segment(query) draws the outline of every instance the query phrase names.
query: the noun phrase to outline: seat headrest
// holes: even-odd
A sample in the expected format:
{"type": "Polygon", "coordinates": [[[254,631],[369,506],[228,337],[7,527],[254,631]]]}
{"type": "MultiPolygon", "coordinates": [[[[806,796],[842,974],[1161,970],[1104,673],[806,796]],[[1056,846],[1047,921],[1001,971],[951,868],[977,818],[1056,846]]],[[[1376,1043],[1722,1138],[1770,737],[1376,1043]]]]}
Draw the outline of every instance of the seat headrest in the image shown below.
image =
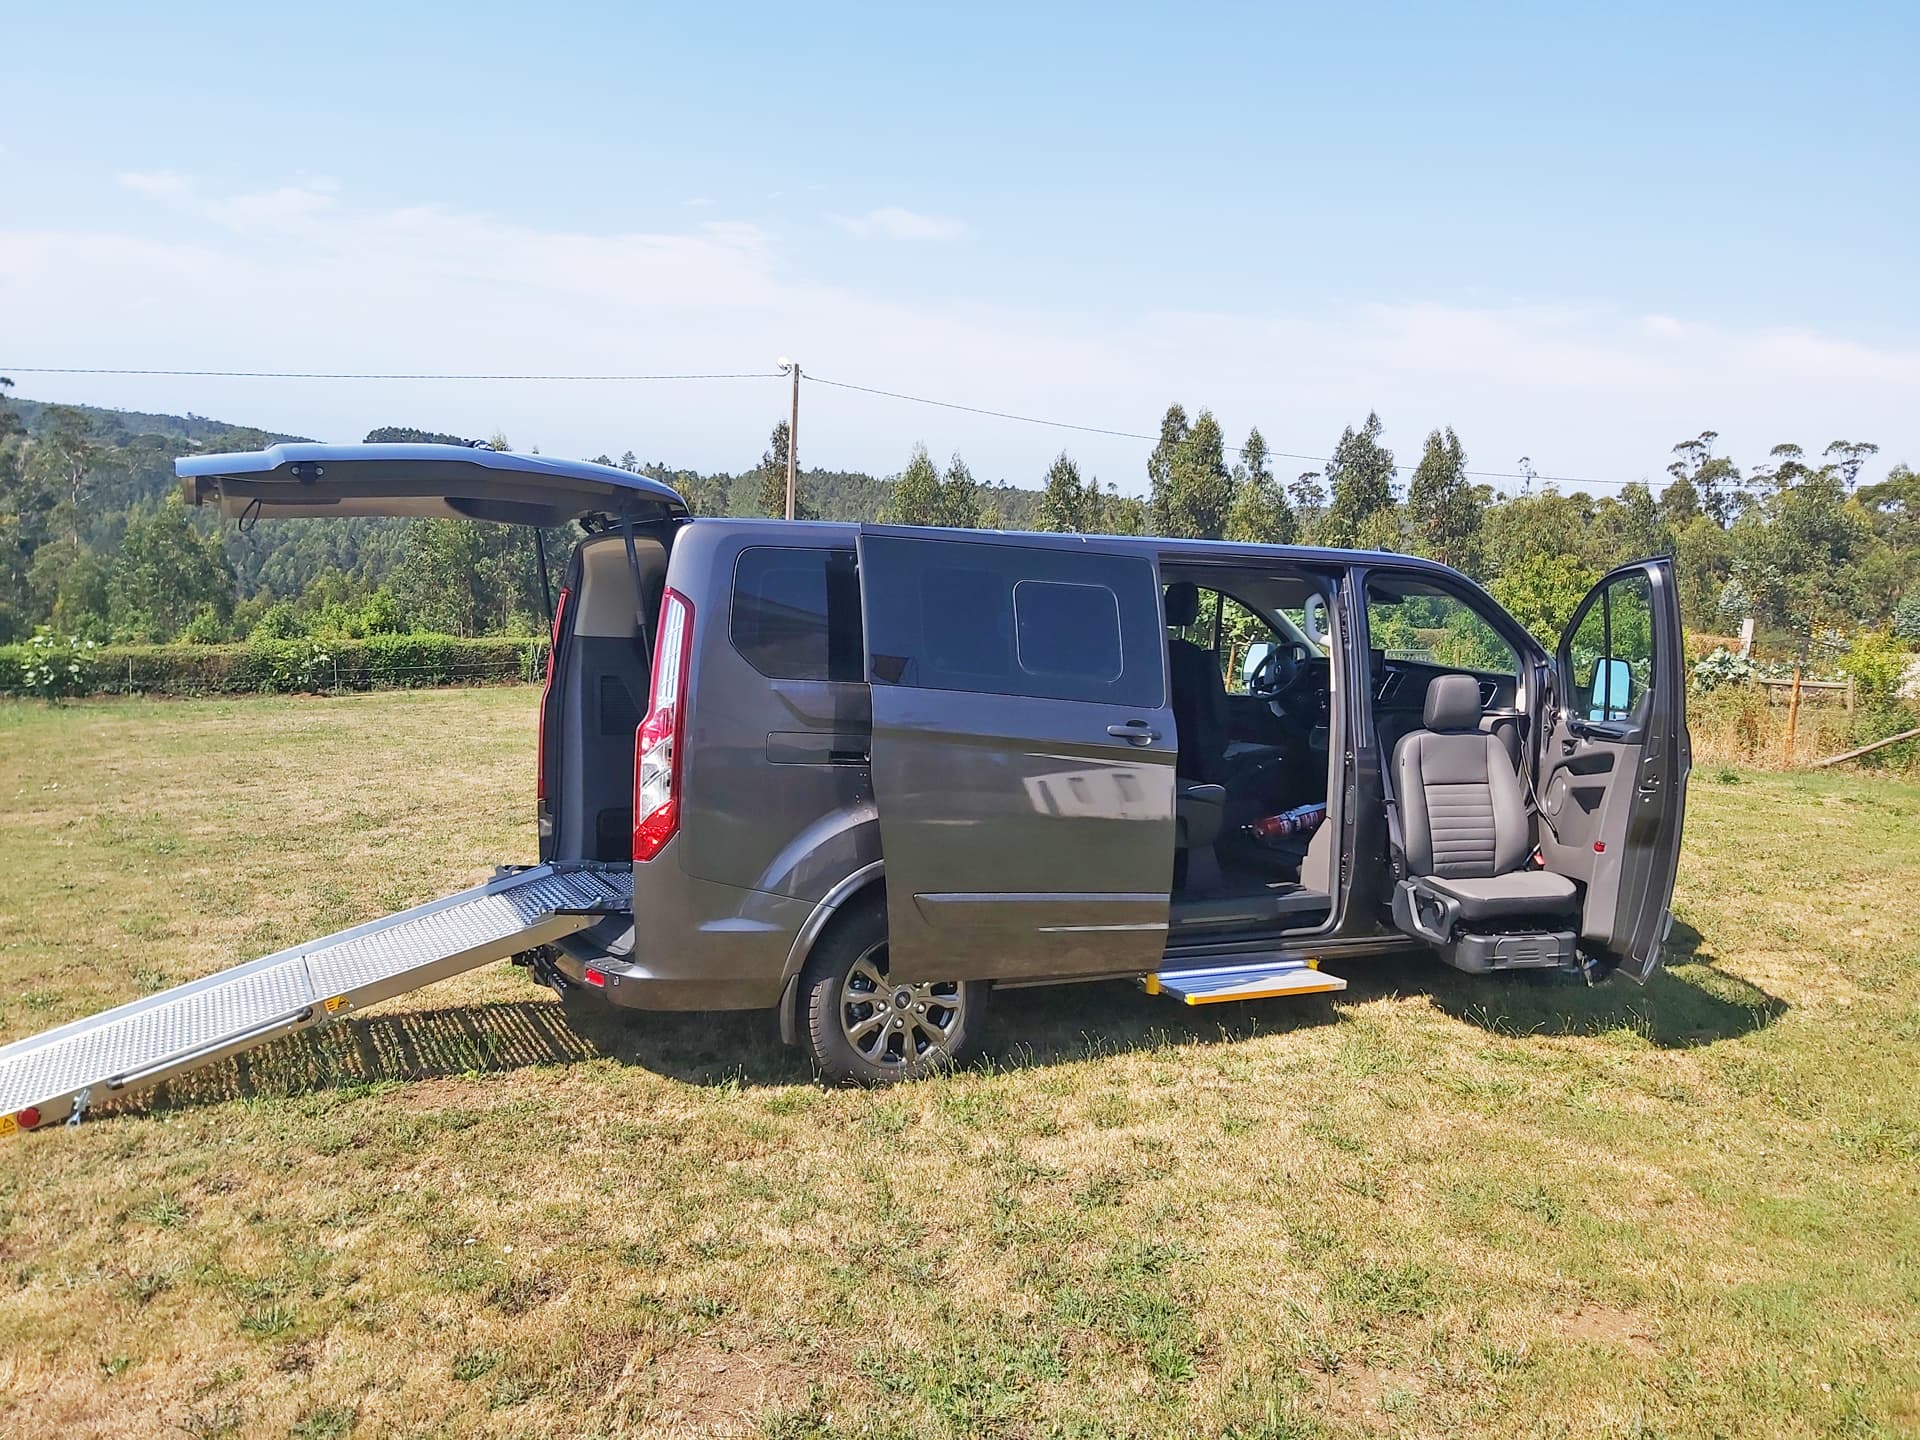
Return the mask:
{"type": "Polygon", "coordinates": [[[1184,627],[1194,624],[1198,620],[1199,606],[1199,591],[1196,583],[1185,581],[1173,581],[1165,587],[1165,608],[1166,624],[1170,627],[1184,627]]]}
{"type": "Polygon", "coordinates": [[[1446,674],[1436,678],[1430,683],[1425,696],[1423,722],[1426,729],[1434,731],[1465,731],[1478,729],[1482,714],[1479,682],[1472,676],[1461,674],[1446,674]]]}

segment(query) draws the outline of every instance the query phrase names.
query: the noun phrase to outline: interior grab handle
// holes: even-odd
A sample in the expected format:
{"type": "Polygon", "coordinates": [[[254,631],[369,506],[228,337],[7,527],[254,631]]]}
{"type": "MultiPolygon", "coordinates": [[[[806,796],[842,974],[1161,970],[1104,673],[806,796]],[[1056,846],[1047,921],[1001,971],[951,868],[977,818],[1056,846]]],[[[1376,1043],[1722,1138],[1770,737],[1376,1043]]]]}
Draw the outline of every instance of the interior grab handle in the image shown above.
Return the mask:
{"type": "Polygon", "coordinates": [[[1159,738],[1159,732],[1151,728],[1146,720],[1136,719],[1120,724],[1111,724],[1106,727],[1109,736],[1126,740],[1135,745],[1143,745],[1150,744],[1159,738]]]}

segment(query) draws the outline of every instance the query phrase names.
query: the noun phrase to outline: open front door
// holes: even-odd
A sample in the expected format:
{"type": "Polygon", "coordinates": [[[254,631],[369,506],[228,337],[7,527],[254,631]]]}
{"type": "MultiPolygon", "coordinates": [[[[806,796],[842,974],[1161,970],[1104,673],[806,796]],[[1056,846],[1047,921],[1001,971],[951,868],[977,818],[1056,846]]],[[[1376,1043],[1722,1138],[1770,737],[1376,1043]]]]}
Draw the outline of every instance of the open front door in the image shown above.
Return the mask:
{"type": "Polygon", "coordinates": [[[901,980],[1014,979],[1151,971],[1166,942],[1173,857],[1176,741],[1169,707],[1157,567],[1147,555],[1067,537],[1006,539],[971,533],[864,527],[857,541],[872,700],[871,772],[879,816],[888,900],[890,974],[901,980]]]}
{"type": "Polygon", "coordinates": [[[1656,558],[1621,567],[1604,577],[1577,609],[1559,644],[1556,681],[1541,751],[1539,795],[1546,822],[1539,838],[1549,869],[1585,882],[1582,942],[1643,984],[1658,967],[1671,918],[1669,910],[1680,848],[1691,753],[1684,712],[1686,679],[1678,605],[1671,562],[1656,558]]]}

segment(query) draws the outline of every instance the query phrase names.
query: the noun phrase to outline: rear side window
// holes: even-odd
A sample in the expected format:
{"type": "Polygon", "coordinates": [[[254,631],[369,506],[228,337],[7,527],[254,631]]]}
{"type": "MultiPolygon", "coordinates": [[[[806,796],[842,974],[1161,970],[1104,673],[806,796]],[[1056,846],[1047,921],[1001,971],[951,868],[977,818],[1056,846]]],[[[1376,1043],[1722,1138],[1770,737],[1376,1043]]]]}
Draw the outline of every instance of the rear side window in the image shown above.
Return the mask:
{"type": "Polygon", "coordinates": [[[982,692],[1152,708],[1162,703],[1164,666],[1157,589],[1152,564],[1142,557],[1076,550],[875,536],[864,538],[867,629],[873,682],[927,689],[982,692]]]}
{"type": "Polygon", "coordinates": [[[741,551],[735,566],[729,635],[736,650],[763,676],[782,679],[856,681],[863,679],[860,601],[855,555],[852,550],[754,547],[741,551]]]}

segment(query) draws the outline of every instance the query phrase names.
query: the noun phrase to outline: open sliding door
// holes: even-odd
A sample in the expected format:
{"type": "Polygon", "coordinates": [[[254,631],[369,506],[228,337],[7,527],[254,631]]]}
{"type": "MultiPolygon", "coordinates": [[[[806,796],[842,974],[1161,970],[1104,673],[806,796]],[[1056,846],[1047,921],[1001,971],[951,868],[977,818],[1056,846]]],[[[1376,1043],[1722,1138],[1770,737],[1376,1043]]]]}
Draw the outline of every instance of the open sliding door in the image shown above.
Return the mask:
{"type": "Polygon", "coordinates": [[[858,544],[873,715],[871,770],[880,823],[888,899],[890,975],[898,980],[1031,979],[1153,970],[1162,956],[1167,932],[1173,855],[1176,743],[1167,692],[1161,603],[1155,562],[1145,553],[1067,537],[1052,541],[963,532],[863,527],[858,544]]]}

